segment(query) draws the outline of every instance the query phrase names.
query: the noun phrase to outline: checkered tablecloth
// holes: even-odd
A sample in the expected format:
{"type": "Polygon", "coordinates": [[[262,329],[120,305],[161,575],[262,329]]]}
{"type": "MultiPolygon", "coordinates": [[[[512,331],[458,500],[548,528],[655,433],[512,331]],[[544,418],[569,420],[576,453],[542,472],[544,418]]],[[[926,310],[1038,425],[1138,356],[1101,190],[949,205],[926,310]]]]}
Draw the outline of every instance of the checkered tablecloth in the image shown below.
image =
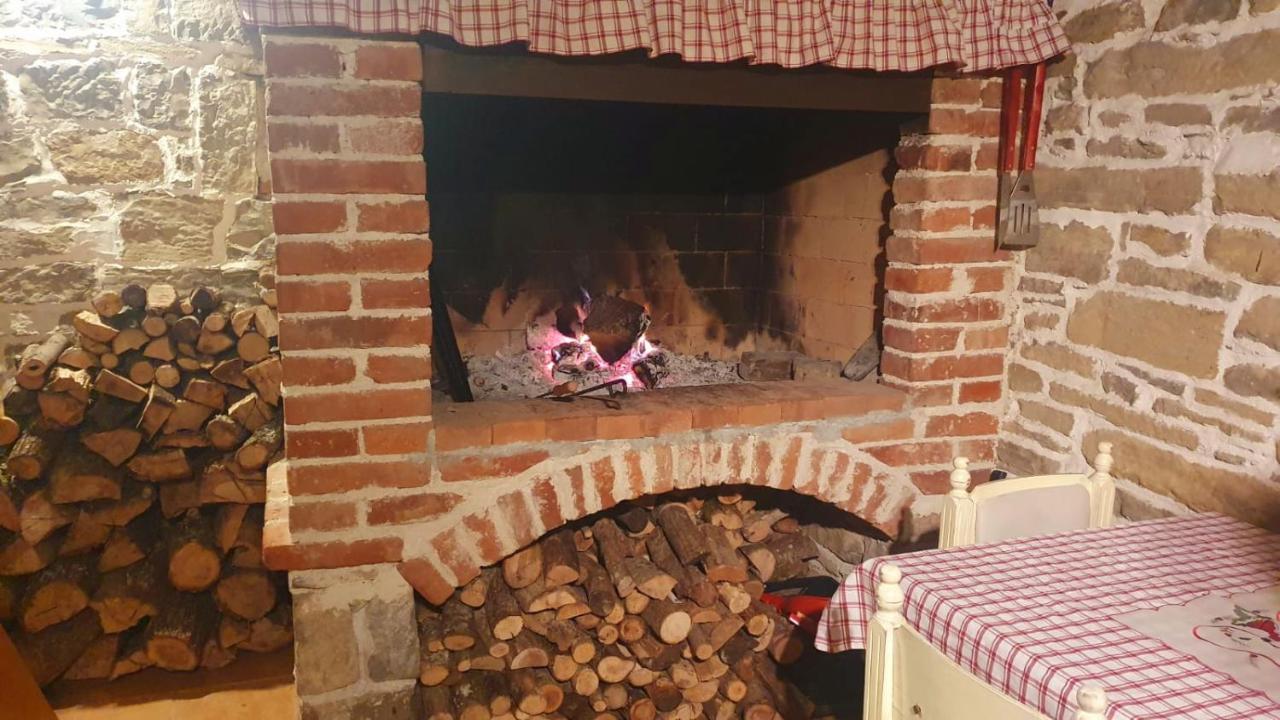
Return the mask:
{"type": "Polygon", "coordinates": [[[643,49],[653,56],[674,54],[689,62],[731,62],[742,60],[791,68],[819,64],[848,69],[884,71],[915,71],[941,65],[955,65],[972,72],[1040,62],[1065,52],[1069,45],[1063,30],[1043,0],[296,0],[239,0],[243,17],[250,24],[273,27],[338,27],[361,33],[439,33],[471,47],[521,42],[533,52],[561,55],[596,55],[643,49]]]}
{"type": "Polygon", "coordinates": [[[816,645],[825,651],[840,651],[864,647],[867,622],[874,610],[874,583],[881,566],[889,561],[902,568],[905,621],[962,668],[1012,697],[1052,718],[1071,719],[1074,694],[1082,682],[1099,685],[1107,692],[1110,719],[1280,718],[1280,705],[1190,657],[1115,620],[1121,613],[1183,603],[1211,593],[1229,595],[1275,585],[1280,581],[1280,536],[1220,515],[1199,515],[941,551],[928,551],[870,560],[845,581],[821,620],[816,645]]]}

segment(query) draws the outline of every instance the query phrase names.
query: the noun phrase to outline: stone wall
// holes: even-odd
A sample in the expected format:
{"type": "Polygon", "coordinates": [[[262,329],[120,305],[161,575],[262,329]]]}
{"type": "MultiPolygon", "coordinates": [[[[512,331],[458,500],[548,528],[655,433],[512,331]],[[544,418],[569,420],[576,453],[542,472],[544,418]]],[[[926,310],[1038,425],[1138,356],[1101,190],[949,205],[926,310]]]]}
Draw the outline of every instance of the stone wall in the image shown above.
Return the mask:
{"type": "Polygon", "coordinates": [[[1276,420],[1280,407],[1280,181],[1280,4],[1275,0],[1064,0],[1056,5],[1074,42],[1074,54],[1051,68],[1038,172],[1043,230],[1041,245],[1020,258],[1014,354],[1008,371],[1009,404],[998,449],[1001,464],[1021,474],[1083,468],[1101,440],[1114,442],[1122,513],[1134,517],[1179,510],[1222,511],[1262,525],[1280,526],[1280,452],[1276,420]]]}
{"type": "Polygon", "coordinates": [[[262,113],[262,74],[256,40],[239,23],[234,0],[27,0],[0,4],[0,208],[0,344],[6,372],[16,348],[44,334],[89,298],[98,286],[117,286],[126,280],[166,278],[179,287],[214,281],[233,291],[252,292],[258,263],[274,254],[262,113]]]}

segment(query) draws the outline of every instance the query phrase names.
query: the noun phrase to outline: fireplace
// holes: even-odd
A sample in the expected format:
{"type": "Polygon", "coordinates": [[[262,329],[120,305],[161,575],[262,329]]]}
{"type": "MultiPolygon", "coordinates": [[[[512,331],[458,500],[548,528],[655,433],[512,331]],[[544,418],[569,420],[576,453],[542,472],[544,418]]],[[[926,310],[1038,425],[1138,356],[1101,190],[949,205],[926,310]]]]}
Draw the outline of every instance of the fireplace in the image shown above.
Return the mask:
{"type": "Polygon", "coordinates": [[[1009,257],[993,248],[995,132],[999,84],[980,77],[947,78],[690,68],[625,58],[577,63],[365,39],[270,35],[265,47],[288,459],[269,470],[264,554],[271,567],[290,570],[298,637],[297,670],[305,717],[348,716],[412,704],[420,683],[414,595],[437,607],[504,558],[588,516],[685,492],[737,494],[742,486],[814,498],[880,541],[917,535],[945,489],[950,458],[966,454],[977,469],[992,463],[1008,324],[1009,257]],[[647,318],[645,341],[698,370],[649,390],[630,364],[620,375],[629,392],[567,401],[535,396],[566,395],[610,378],[555,370],[511,382],[483,361],[504,354],[523,362],[572,341],[609,355],[588,327],[590,310],[615,298],[636,304],[647,318]],[[447,349],[432,341],[433,327],[446,317],[473,376],[488,385],[476,402],[453,401],[440,377],[447,349]],[[851,382],[834,371],[872,336],[881,340],[880,381],[851,382]],[[533,340],[552,325],[555,341],[533,340]]]}

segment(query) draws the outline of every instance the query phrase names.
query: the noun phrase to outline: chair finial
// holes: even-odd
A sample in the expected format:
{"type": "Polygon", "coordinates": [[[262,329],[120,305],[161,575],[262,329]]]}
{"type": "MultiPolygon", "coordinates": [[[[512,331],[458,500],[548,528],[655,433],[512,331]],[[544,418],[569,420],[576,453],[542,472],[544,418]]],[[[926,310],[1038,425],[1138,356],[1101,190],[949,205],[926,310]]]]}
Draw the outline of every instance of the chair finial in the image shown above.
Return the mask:
{"type": "Polygon", "coordinates": [[[1078,709],[1076,716],[1077,720],[1103,720],[1107,705],[1105,691],[1100,687],[1093,685],[1083,685],[1077,690],[1076,697],[1078,709]]]}
{"type": "Polygon", "coordinates": [[[1099,442],[1093,465],[1094,465],[1095,474],[1110,476],[1114,461],[1112,454],[1112,443],[1108,442],[1099,442]]]}
{"type": "Polygon", "coordinates": [[[902,576],[900,568],[894,564],[886,564],[880,567],[879,576],[879,582],[876,587],[877,611],[881,613],[894,614],[898,613],[902,608],[904,597],[900,584],[902,576]]]}
{"type": "Polygon", "coordinates": [[[969,462],[968,458],[962,456],[954,458],[953,465],[954,468],[950,474],[950,484],[951,490],[949,494],[956,497],[966,497],[970,484],[971,476],[967,468],[969,462]]]}

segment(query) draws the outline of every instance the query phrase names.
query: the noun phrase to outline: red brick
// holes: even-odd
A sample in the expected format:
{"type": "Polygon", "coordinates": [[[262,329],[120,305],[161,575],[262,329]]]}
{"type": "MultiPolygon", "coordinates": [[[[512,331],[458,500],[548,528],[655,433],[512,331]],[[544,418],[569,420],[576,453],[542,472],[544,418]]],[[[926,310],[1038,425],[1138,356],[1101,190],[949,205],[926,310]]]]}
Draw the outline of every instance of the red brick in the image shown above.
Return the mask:
{"type": "Polygon", "coordinates": [[[991,174],[943,175],[917,176],[901,174],[895,178],[893,185],[894,200],[899,203],[991,200],[997,197],[996,175],[991,174]]]}
{"type": "Polygon", "coordinates": [[[980,146],[975,157],[974,166],[975,170],[994,170],[998,167],[999,149],[998,143],[993,142],[991,143],[985,143],[980,146]]]}
{"type": "Polygon", "coordinates": [[[914,422],[909,418],[902,418],[891,421],[845,428],[842,432],[844,439],[849,442],[858,444],[880,442],[888,440],[908,439],[914,436],[914,422]]]}
{"type": "Polygon", "coordinates": [[[959,395],[959,403],[981,403],[998,401],[1001,397],[1002,382],[998,381],[981,381],[983,382],[966,383],[961,385],[959,395]]]}
{"type": "Polygon", "coordinates": [[[1003,80],[998,79],[988,79],[981,92],[981,103],[983,107],[997,109],[1001,108],[1003,101],[1003,80]]]}
{"type": "Polygon", "coordinates": [[[431,332],[430,318],[425,316],[391,317],[347,316],[316,318],[298,318],[285,314],[280,321],[280,348],[285,351],[309,349],[348,348],[373,348],[412,347],[425,344],[431,332]]]}
{"type": "Polygon", "coordinates": [[[949,268],[931,268],[891,267],[886,270],[884,283],[886,289],[912,293],[932,293],[949,291],[953,283],[953,271],[949,268]]]}
{"type": "Polygon", "coordinates": [[[337,48],[331,45],[315,43],[282,43],[268,41],[264,43],[263,52],[266,74],[269,78],[290,77],[339,77],[342,72],[342,60],[337,48]]]}
{"type": "Polygon", "coordinates": [[[768,402],[760,403],[744,402],[739,408],[739,421],[742,425],[755,426],[780,423],[781,419],[782,407],[781,402],[768,402]]]}
{"type": "Polygon", "coordinates": [[[1004,290],[1009,269],[1002,267],[984,267],[982,268],[971,268],[966,271],[971,287],[971,292],[994,292],[1004,290]]]}
{"type": "Polygon", "coordinates": [[[967,457],[973,462],[994,462],[996,453],[996,438],[979,438],[960,441],[957,448],[957,456],[967,457]]]}
{"type": "Polygon", "coordinates": [[[424,277],[402,280],[365,279],[361,281],[361,298],[362,306],[367,309],[426,308],[431,307],[428,278],[424,277]]]}
{"type": "Polygon", "coordinates": [[[447,452],[467,448],[490,446],[492,444],[491,429],[490,425],[455,425],[440,423],[435,423],[435,446],[436,452],[447,452]]]}
{"type": "Polygon", "coordinates": [[[384,462],[359,461],[355,462],[300,466],[290,463],[288,475],[288,487],[291,495],[317,495],[351,491],[372,487],[411,488],[425,485],[430,479],[430,466],[424,463],[412,462],[384,462]]]}
{"type": "Polygon", "coordinates": [[[405,579],[427,602],[437,605],[441,605],[451,597],[455,588],[440,573],[437,567],[429,561],[423,558],[415,558],[399,564],[397,569],[405,579]]]}
{"type": "Polygon", "coordinates": [[[890,236],[886,246],[887,261],[911,264],[948,264],[988,262],[1010,260],[1009,252],[996,250],[993,238],[987,237],[957,238],[937,238],[890,236]]]}
{"type": "Polygon", "coordinates": [[[910,474],[911,482],[923,493],[929,495],[946,494],[950,489],[950,473],[946,470],[916,471],[910,474]]]}
{"type": "Polygon", "coordinates": [[[957,172],[971,170],[973,149],[966,146],[920,145],[900,145],[895,152],[895,157],[900,168],[904,170],[920,170],[957,172]]]}
{"type": "Polygon", "coordinates": [[[380,44],[363,46],[357,49],[354,75],[359,78],[368,79],[420,81],[423,73],[421,49],[416,43],[404,43],[395,45],[380,44]]]}
{"type": "Polygon", "coordinates": [[[866,449],[865,451],[885,464],[895,467],[939,464],[951,461],[951,442],[942,442],[918,443],[899,443],[866,449]]]}
{"type": "Polygon", "coordinates": [[[877,411],[896,411],[904,408],[906,397],[895,393],[883,393],[872,395],[848,395],[832,394],[822,398],[822,406],[826,417],[834,417],[866,414],[877,411]]]}
{"type": "Polygon", "coordinates": [[[904,327],[896,325],[884,325],[883,330],[883,341],[885,347],[911,352],[935,352],[952,350],[957,347],[960,331],[956,329],[923,327],[904,327]]]}
{"type": "Polygon", "coordinates": [[[611,458],[606,457],[595,461],[591,465],[591,474],[602,509],[606,509],[618,504],[613,491],[616,478],[611,458]]]}
{"type": "MultiPolygon", "coordinates": [[[[745,479],[752,484],[762,485],[766,483],[773,460],[772,450],[767,442],[757,442],[754,447],[754,476],[745,479]]],[[[676,478],[678,487],[689,487],[680,483],[680,478],[676,478]]]]}
{"type": "Polygon", "coordinates": [[[647,432],[648,415],[644,413],[632,413],[619,412],[597,417],[597,437],[601,440],[628,439],[638,438],[646,436],[647,432]]]}
{"type": "Polygon", "coordinates": [[[343,457],[360,454],[356,430],[302,430],[294,429],[286,432],[286,456],[292,458],[343,457]]]}
{"type": "Polygon", "coordinates": [[[544,528],[550,529],[557,528],[565,522],[560,506],[559,500],[553,482],[547,477],[539,477],[532,485],[532,497],[535,508],[542,522],[544,528]]]}
{"type": "Polygon", "coordinates": [[[432,376],[431,361],[428,357],[404,355],[371,355],[367,358],[366,375],[376,383],[393,383],[429,380],[432,376]]]}
{"type": "Polygon", "coordinates": [[[423,388],[406,388],[402,389],[376,390],[363,389],[350,392],[335,391],[287,397],[285,401],[285,412],[286,422],[291,425],[302,425],[314,422],[323,422],[420,417],[430,416],[431,406],[430,390],[423,388]]]}
{"type": "Polygon", "coordinates": [[[946,323],[991,321],[1001,319],[1004,311],[1003,305],[996,299],[967,297],[953,300],[940,300],[909,306],[890,300],[886,302],[885,315],[887,319],[921,323],[946,323]]]}
{"type": "Polygon", "coordinates": [[[596,416],[587,416],[550,418],[545,423],[546,439],[563,442],[569,442],[593,440],[598,438],[596,416]]]}
{"type": "Polygon", "coordinates": [[[403,547],[402,539],[394,537],[333,542],[280,545],[263,545],[263,562],[269,568],[275,570],[292,570],[338,568],[400,561],[403,547]]]}
{"type": "Polygon", "coordinates": [[[418,422],[389,425],[367,425],[362,428],[365,452],[370,455],[404,454],[423,453],[427,451],[427,441],[432,424],[427,422],[418,422]]]}
{"type": "Polygon", "coordinates": [[[342,202],[296,202],[275,200],[272,205],[274,229],[278,235],[297,234],[330,233],[344,231],[346,224],[346,204],[342,202]]]}
{"type": "Polygon", "coordinates": [[[279,278],[277,282],[278,304],[278,312],[283,313],[334,311],[347,311],[351,306],[350,283],[345,281],[332,281],[310,282],[293,278],[279,278]]]}
{"type": "Polygon", "coordinates": [[[627,450],[624,455],[624,461],[629,491],[629,499],[637,498],[648,493],[648,483],[641,462],[640,454],[634,450],[627,450]]]}
{"type": "Polygon", "coordinates": [[[319,154],[335,154],[340,151],[339,126],[332,123],[296,123],[273,119],[268,119],[268,147],[271,152],[290,150],[301,150],[319,154]]]}
{"type": "Polygon", "coordinates": [[[423,149],[423,127],[420,119],[383,120],[376,122],[348,126],[345,131],[352,151],[360,153],[421,156],[423,149]]]}
{"type": "Polygon", "coordinates": [[[288,509],[289,527],[291,531],[303,531],[307,530],[328,531],[343,529],[356,526],[357,520],[357,508],[353,502],[301,502],[292,504],[288,509]]]}
{"type": "Polygon", "coordinates": [[[274,193],[365,194],[385,193],[418,195],[426,192],[425,162],[419,158],[408,160],[346,160],[277,158],[270,161],[274,193]]]}
{"type": "Polygon", "coordinates": [[[1007,347],[1009,329],[1006,325],[1001,327],[981,329],[971,328],[965,331],[964,344],[965,350],[992,349],[1003,349],[1007,347]]]}
{"type": "Polygon", "coordinates": [[[427,202],[420,200],[406,202],[362,203],[357,204],[358,215],[357,224],[357,231],[366,232],[421,233],[429,231],[429,218],[427,202]]]}
{"type": "Polygon", "coordinates": [[[497,506],[518,547],[522,547],[532,542],[539,534],[534,525],[534,520],[532,516],[526,499],[522,491],[514,491],[500,497],[497,506]]]}
{"type": "Polygon", "coordinates": [[[991,205],[974,209],[972,215],[972,227],[979,230],[995,228],[997,213],[996,206],[991,205]]]}
{"type": "Polygon", "coordinates": [[[906,230],[932,232],[946,232],[959,229],[967,229],[971,227],[973,216],[969,208],[955,207],[948,207],[924,209],[896,206],[891,213],[891,227],[895,230],[906,230]]]}
{"type": "Polygon", "coordinates": [[[652,494],[659,495],[671,491],[674,487],[675,472],[674,461],[674,453],[670,445],[658,445],[653,448],[655,461],[655,471],[651,485],[652,494]]]}
{"type": "Polygon", "coordinates": [[[931,91],[931,104],[938,104],[976,105],[981,101],[984,80],[980,78],[939,78],[935,77],[932,82],[931,91]]]}
{"type": "Polygon", "coordinates": [[[546,451],[540,450],[507,455],[491,456],[474,455],[457,453],[441,459],[439,462],[442,479],[447,482],[463,481],[480,478],[507,477],[519,474],[548,459],[549,455],[546,451]]]}
{"type": "Polygon", "coordinates": [[[429,240],[423,239],[355,241],[347,245],[321,241],[294,241],[282,240],[277,247],[277,271],[281,276],[296,275],[372,273],[425,273],[431,264],[432,248],[429,240]]]}
{"type": "Polygon", "coordinates": [[[958,378],[998,376],[1002,374],[1004,366],[1004,356],[1000,354],[978,355],[965,355],[934,357],[911,357],[887,350],[882,356],[882,372],[886,375],[913,382],[950,380],[958,378]]]}
{"type": "Polygon", "coordinates": [[[585,469],[580,465],[575,465],[564,470],[569,482],[570,495],[572,507],[562,509],[568,520],[579,518],[586,514],[585,488],[585,469]]]}
{"type": "Polygon", "coordinates": [[[271,82],[268,87],[266,112],[271,116],[314,117],[346,117],[367,116],[390,117],[416,117],[420,114],[421,92],[420,86],[396,85],[379,85],[364,83],[296,84],[284,82],[271,82]]]}
{"type": "Polygon", "coordinates": [[[462,496],[455,493],[424,493],[405,496],[378,498],[370,501],[365,520],[368,525],[398,524],[426,520],[438,517],[449,511],[462,500],[462,496]]]}
{"type": "Polygon", "coordinates": [[[459,587],[463,586],[479,575],[480,570],[478,566],[467,552],[460,547],[457,539],[458,529],[452,528],[439,534],[430,542],[441,558],[441,562],[452,572],[459,587]]]}
{"type": "Polygon", "coordinates": [[[779,483],[777,487],[782,490],[789,490],[795,485],[802,441],[802,437],[794,436],[789,441],[781,461],[779,483]]]}
{"type": "Polygon", "coordinates": [[[497,528],[487,515],[472,514],[463,518],[462,522],[470,534],[473,548],[481,564],[486,565],[495,563],[503,558],[505,554],[497,535],[497,528]]]}
{"type": "Polygon", "coordinates": [[[701,405],[691,408],[691,422],[693,428],[702,429],[712,429],[737,425],[741,424],[740,409],[737,405],[701,405]]]}
{"type": "Polygon", "coordinates": [[[692,427],[692,413],[691,408],[668,406],[656,410],[649,414],[646,424],[647,433],[651,436],[655,436],[688,432],[692,427]]]}
{"type": "Polygon", "coordinates": [[[500,445],[527,442],[536,442],[546,439],[547,431],[547,423],[540,418],[522,418],[507,420],[497,420],[492,427],[492,441],[494,445],[500,445]]]}
{"type": "Polygon", "coordinates": [[[986,109],[968,110],[944,108],[932,108],[929,115],[928,130],[929,134],[964,135],[979,137],[995,137],[999,136],[1000,112],[996,110],[986,109]]]}
{"type": "Polygon", "coordinates": [[[355,365],[353,359],[342,357],[303,357],[287,355],[282,358],[285,379],[288,386],[318,386],[343,384],[355,379],[355,365]]]}
{"type": "Polygon", "coordinates": [[[999,422],[997,417],[988,413],[977,412],[964,414],[935,416],[928,419],[925,432],[926,437],[947,437],[985,435],[992,435],[997,431],[999,422]]]}

